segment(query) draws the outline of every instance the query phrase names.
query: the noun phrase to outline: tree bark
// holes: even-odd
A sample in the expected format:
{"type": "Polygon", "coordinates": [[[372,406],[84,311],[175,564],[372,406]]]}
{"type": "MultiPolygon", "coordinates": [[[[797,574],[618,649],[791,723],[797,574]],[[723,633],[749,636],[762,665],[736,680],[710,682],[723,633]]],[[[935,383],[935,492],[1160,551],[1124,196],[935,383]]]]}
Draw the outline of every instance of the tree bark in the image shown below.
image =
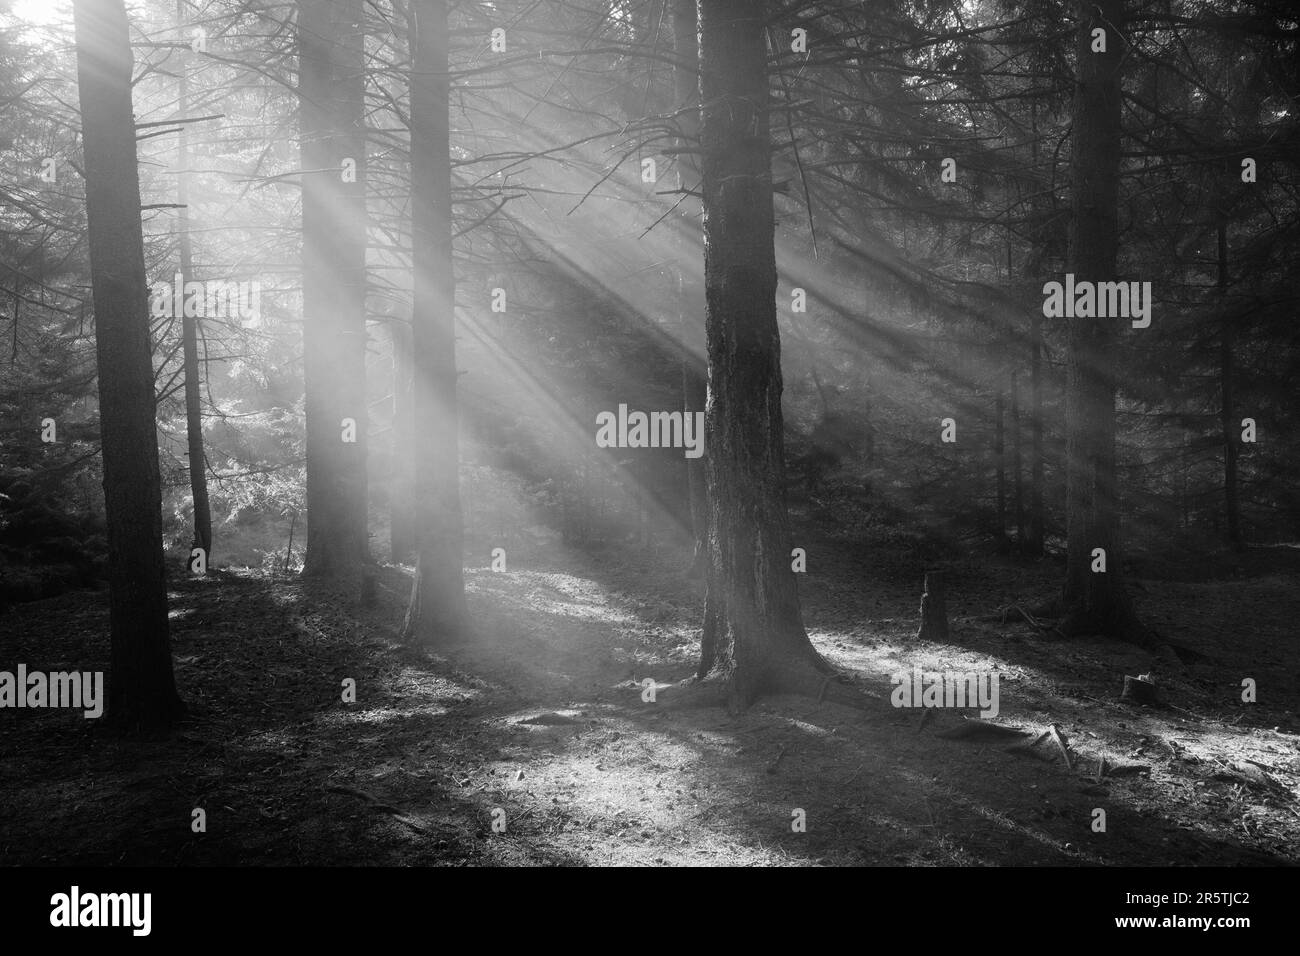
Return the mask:
{"type": "MultiPolygon", "coordinates": [[[[1065,633],[1092,633],[1134,639],[1141,636],[1122,578],[1115,481],[1116,382],[1112,352],[1118,319],[1068,318],[1067,397],[1067,572],[1063,597],[1065,633]],[[1104,550],[1106,571],[1093,572],[1094,549],[1104,550]]],[[[1073,111],[1072,208],[1068,261],[1077,281],[1115,281],[1118,247],[1118,194],[1121,136],[1121,77],[1126,44],[1124,0],[1080,0],[1076,52],[1078,78],[1073,111]],[[1106,31],[1106,52],[1092,53],[1092,29],[1106,31]]]]}
{"type": "Polygon", "coordinates": [[[1029,522],[1027,553],[1037,558],[1043,554],[1045,533],[1045,520],[1043,487],[1044,481],[1044,431],[1042,389],[1042,316],[1040,310],[1036,310],[1031,322],[1031,459],[1029,522]]]}
{"type": "MultiPolygon", "coordinates": [[[[1043,347],[1043,317],[1040,309],[1034,309],[1031,316],[1030,331],[1031,468],[1028,539],[1025,552],[1032,557],[1041,557],[1044,551],[1045,531],[1044,487],[1044,430],[1042,381],[1043,347]]],[[[1036,250],[1030,256],[1030,262],[1040,263],[1052,241],[1042,233],[1040,206],[1044,200],[1037,196],[1031,201],[1031,213],[1036,225],[1036,250]]],[[[1036,104],[1031,103],[1032,160],[1034,168],[1038,169],[1039,153],[1037,113],[1036,104]]],[[[1030,268],[1028,275],[1033,276],[1037,270],[1030,268]]]]}
{"type": "Polygon", "coordinates": [[[1018,375],[1013,369],[1010,375],[1010,431],[1012,492],[1016,533],[1016,549],[1023,554],[1026,542],[1026,529],[1022,467],[1021,419],[1019,398],[1018,375]]]}
{"type": "Polygon", "coordinates": [[[394,319],[389,325],[393,354],[393,383],[392,492],[390,502],[390,558],[395,563],[408,563],[415,554],[417,545],[415,527],[416,442],[414,432],[412,338],[412,328],[409,322],[394,319]]]}
{"type": "Polygon", "coordinates": [[[304,344],[304,371],[306,395],[306,492],[308,533],[304,574],[338,582],[353,599],[359,595],[362,566],[368,557],[366,451],[367,409],[365,390],[365,288],[366,272],[365,143],[363,134],[362,7],[360,0],[302,0],[298,12],[299,90],[301,118],[304,344]],[[353,421],[355,441],[344,441],[344,419],[353,421]]]}
{"type": "MultiPolygon", "coordinates": [[[[687,264],[689,255],[698,255],[699,205],[692,197],[682,195],[678,211],[678,301],[684,414],[689,415],[705,409],[707,398],[707,372],[695,353],[704,298],[687,264]]],[[[677,139],[678,149],[691,150],[699,130],[699,50],[696,0],[673,0],[672,19],[676,63],[673,73],[675,107],[685,111],[679,121],[682,136],[677,139]]],[[[692,563],[689,576],[694,579],[704,575],[707,562],[708,506],[704,459],[685,460],[693,547],[692,563]]],[[[699,167],[690,152],[678,152],[676,162],[678,190],[696,189],[699,167]]]]}
{"type": "Polygon", "coordinates": [[[994,455],[996,466],[996,525],[995,534],[997,546],[1000,551],[1006,548],[1006,454],[1004,434],[1005,428],[1004,397],[999,384],[995,400],[995,422],[994,455]]]}
{"type": "Polygon", "coordinates": [[[776,280],[769,130],[769,101],[763,19],[765,5],[742,0],[701,0],[702,124],[707,349],[709,373],[705,460],[709,502],[709,550],[705,618],[699,676],[722,683],[730,708],[739,710],[764,693],[795,685],[814,672],[827,673],[830,668],[811,645],[802,623],[786,512],[780,347],[775,304],[776,280]]]}
{"type": "MultiPolygon", "coordinates": [[[[1231,547],[1240,550],[1243,545],[1241,533],[1237,474],[1238,444],[1238,426],[1235,421],[1233,332],[1231,318],[1225,313],[1221,320],[1220,329],[1221,424],[1224,449],[1224,479],[1227,534],[1231,547]]],[[[1228,277],[1228,255],[1226,221],[1224,213],[1220,210],[1217,228],[1218,262],[1217,291],[1221,308],[1226,309],[1226,296],[1228,277]]]]}
{"type": "MultiPolygon", "coordinates": [[[[193,507],[194,538],[193,547],[203,548],[205,565],[210,566],[212,561],[212,524],[206,474],[198,349],[198,317],[182,314],[182,339],[189,475],[193,507]]],[[[181,123],[178,133],[178,157],[177,190],[180,272],[186,282],[193,278],[193,256],[189,209],[189,124],[181,123]]],[[[184,119],[188,110],[188,81],[186,69],[182,62],[178,83],[178,113],[184,119]]],[[[180,27],[186,23],[186,0],[177,0],[177,20],[180,27]]]]}
{"type": "Polygon", "coordinates": [[[402,637],[426,642],[459,636],[468,626],[463,575],[463,520],[460,506],[457,389],[458,376],[455,358],[455,283],[453,257],[449,111],[448,24],[446,0],[428,0],[414,7],[415,27],[411,89],[411,121],[412,230],[414,282],[412,341],[417,482],[416,509],[419,558],[402,637]]]}
{"type": "Polygon", "coordinates": [[[131,93],[132,60],[126,15],[122,0],[75,0],[74,11],[79,98],[82,123],[88,239],[95,324],[110,593],[111,666],[107,715],[125,730],[158,731],[171,726],[185,711],[175,687],[170,645],[162,537],[161,494],[147,283],[144,263],[135,132],[131,93]]]}

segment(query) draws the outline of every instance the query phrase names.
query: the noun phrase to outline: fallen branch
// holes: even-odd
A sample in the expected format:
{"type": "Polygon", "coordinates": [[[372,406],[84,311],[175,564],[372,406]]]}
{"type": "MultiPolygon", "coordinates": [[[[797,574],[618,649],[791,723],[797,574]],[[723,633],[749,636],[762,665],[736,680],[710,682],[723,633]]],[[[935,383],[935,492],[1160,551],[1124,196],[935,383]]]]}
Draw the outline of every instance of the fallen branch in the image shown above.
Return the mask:
{"type": "Polygon", "coordinates": [[[1018,613],[1023,619],[1027,623],[1033,628],[1043,630],[1047,626],[1043,624],[1027,611],[1018,605],[1012,604],[1004,608],[1002,614],[1001,623],[1005,625],[1013,612],[1018,613]]]}

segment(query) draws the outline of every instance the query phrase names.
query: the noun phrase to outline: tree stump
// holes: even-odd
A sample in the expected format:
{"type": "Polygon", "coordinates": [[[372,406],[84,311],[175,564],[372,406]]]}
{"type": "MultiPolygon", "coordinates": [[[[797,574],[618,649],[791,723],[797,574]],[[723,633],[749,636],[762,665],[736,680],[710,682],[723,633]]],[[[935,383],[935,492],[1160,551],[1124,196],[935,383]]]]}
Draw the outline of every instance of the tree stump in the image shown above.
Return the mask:
{"type": "Polygon", "coordinates": [[[1159,706],[1160,702],[1156,683],[1149,679],[1148,675],[1141,675],[1137,677],[1125,675],[1121,699],[1127,702],[1155,706],[1159,706]]]}
{"type": "Polygon", "coordinates": [[[916,638],[937,641],[948,641],[949,631],[943,583],[943,573],[939,571],[928,571],[925,575],[924,591],[921,602],[921,622],[916,638]]]}

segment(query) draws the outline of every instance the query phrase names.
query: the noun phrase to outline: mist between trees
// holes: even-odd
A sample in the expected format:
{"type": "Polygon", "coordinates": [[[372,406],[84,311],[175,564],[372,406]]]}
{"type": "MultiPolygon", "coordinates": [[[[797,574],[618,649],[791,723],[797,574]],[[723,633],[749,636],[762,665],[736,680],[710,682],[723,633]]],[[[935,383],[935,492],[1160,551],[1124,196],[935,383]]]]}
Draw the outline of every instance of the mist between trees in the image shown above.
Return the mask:
{"type": "Polygon", "coordinates": [[[1284,545],[1300,532],[1296,489],[1297,21],[1286,3],[999,0],[800,4],[743,0],[499,3],[225,2],[78,0],[70,9],[10,2],[0,22],[0,300],[0,597],[12,604],[108,579],[112,638],[108,718],[130,729],[168,728],[186,712],[173,676],[166,580],[240,567],[302,576],[348,604],[372,603],[380,567],[410,573],[400,638],[427,647],[475,636],[465,572],[558,547],[590,553],[678,554],[684,588],[702,595],[696,677],[680,689],[741,711],[765,694],[789,692],[854,704],[855,693],[807,635],[798,577],[817,572],[816,548],[791,556],[817,534],[898,555],[920,591],[922,571],[962,556],[1050,567],[1058,585],[1031,614],[1065,636],[1102,634],[1156,650],[1166,645],[1133,603],[1130,578],[1239,567],[1246,545],[1284,545]]]}

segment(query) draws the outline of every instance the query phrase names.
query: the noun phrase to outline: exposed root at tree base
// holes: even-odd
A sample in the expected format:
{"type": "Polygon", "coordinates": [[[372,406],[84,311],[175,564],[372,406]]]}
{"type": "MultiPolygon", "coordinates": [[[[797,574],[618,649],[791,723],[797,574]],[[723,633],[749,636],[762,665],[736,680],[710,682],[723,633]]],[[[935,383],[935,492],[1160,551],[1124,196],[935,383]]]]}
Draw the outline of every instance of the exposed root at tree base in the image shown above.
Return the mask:
{"type": "Polygon", "coordinates": [[[733,673],[714,672],[704,678],[693,677],[660,691],[663,707],[671,711],[723,706],[731,713],[743,712],[760,698],[785,694],[811,698],[819,704],[825,702],[835,703],[863,712],[872,712],[880,707],[881,699],[875,694],[853,688],[846,677],[827,664],[828,670],[822,671],[812,663],[801,661],[777,669],[763,680],[750,686],[757,686],[747,694],[743,693],[733,673]]]}

